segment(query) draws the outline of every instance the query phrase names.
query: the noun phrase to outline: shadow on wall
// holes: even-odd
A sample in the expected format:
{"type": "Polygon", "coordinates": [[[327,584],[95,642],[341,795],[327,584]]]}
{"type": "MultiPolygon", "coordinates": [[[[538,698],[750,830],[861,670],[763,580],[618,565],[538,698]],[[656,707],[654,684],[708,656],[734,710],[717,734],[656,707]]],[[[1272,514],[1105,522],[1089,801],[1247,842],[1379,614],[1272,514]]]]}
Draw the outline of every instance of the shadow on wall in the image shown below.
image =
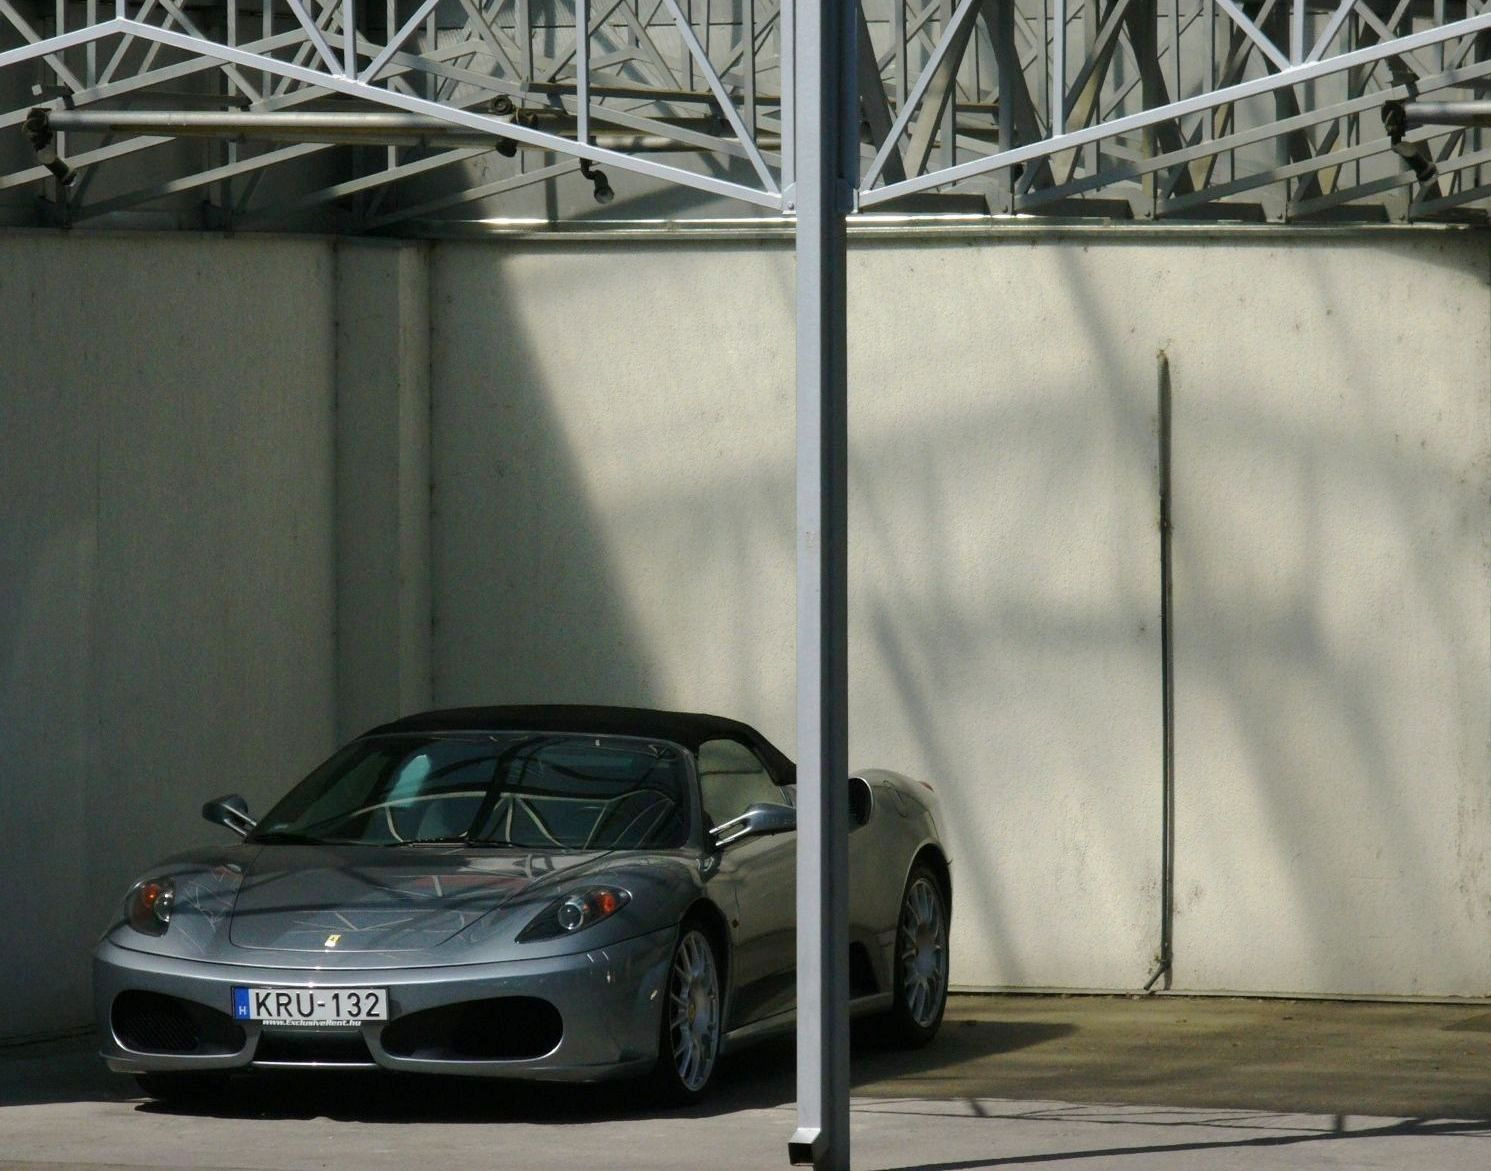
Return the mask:
{"type": "Polygon", "coordinates": [[[1484,995],[1491,956],[1486,779],[1488,607],[1486,515],[1491,456],[1484,293],[1487,277],[1484,243],[1465,237],[1371,246],[1342,244],[1284,288],[1242,283],[1222,294],[1227,312],[1241,320],[1267,319],[1274,343],[1240,363],[1221,338],[1196,337],[1177,364],[1176,563],[1179,788],[1181,843],[1177,938],[1192,985],[1429,995],[1484,995]]]}
{"type": "MultiPolygon", "coordinates": [[[[992,243],[858,248],[852,264],[852,760],[930,777],[941,792],[957,887],[955,982],[1133,988],[1147,975],[1158,930],[1160,725],[1153,352],[1164,345],[1175,369],[1180,981],[1187,988],[1473,994],[1491,968],[1486,726],[1490,725],[1486,505],[1491,492],[1485,251],[1471,236],[1394,243],[1260,244],[1214,246],[992,243]],[[1380,287],[1413,309],[1383,328],[1380,287]]],[[[317,241],[9,240],[0,339],[7,357],[0,429],[19,458],[4,460],[0,554],[0,815],[11,887],[52,882],[56,914],[27,920],[0,961],[11,998],[0,1034],[78,1023],[90,937],[131,873],[166,850],[210,835],[195,817],[202,798],[236,787],[260,802],[331,746],[331,259],[317,241]]],[[[734,713],[793,748],[793,267],[786,247],[648,244],[439,245],[432,258],[435,702],[620,702],[734,713]]]]}
{"type": "MultiPolygon", "coordinates": [[[[852,266],[852,759],[931,777],[942,795],[958,888],[954,980],[963,984],[1136,988],[1151,970],[1158,937],[1161,745],[1155,350],[1169,350],[1176,375],[1177,594],[1184,987],[1314,991],[1470,991],[1489,932],[1473,904],[1486,886],[1477,780],[1485,765],[1483,504],[1485,344],[1483,252],[1454,243],[1169,245],[1062,243],[859,247],[852,266]],[[1412,363],[1381,329],[1376,286],[1386,280],[1431,312],[1412,363]],[[1420,422],[1413,453],[1401,439],[1401,410],[1420,422]],[[1455,893],[1403,878],[1453,873],[1455,893]],[[1423,388],[1442,388],[1430,418],[1423,388]]],[[[437,701],[602,700],[729,711],[792,747],[793,553],[791,263],[785,249],[458,245],[438,248],[435,370],[437,701]]]]}
{"type": "Polygon", "coordinates": [[[1090,312],[1088,281],[1059,271],[1068,249],[997,243],[984,247],[865,248],[851,292],[855,313],[852,510],[854,670],[853,710],[857,756],[889,759],[933,779],[941,796],[955,871],[954,981],[973,985],[1136,987],[1153,954],[1157,922],[1160,716],[1153,356],[1130,336],[1126,307],[1090,312]],[[926,296],[933,287],[960,291],[943,305],[926,296]],[[911,297],[891,292],[909,274],[911,297]]]}
{"type": "Polygon", "coordinates": [[[19,235],[7,240],[0,301],[17,309],[0,320],[0,351],[7,355],[0,406],[7,456],[0,464],[0,656],[0,821],[7,888],[47,892],[44,903],[10,923],[0,961],[7,996],[0,1008],[0,1036],[15,1037],[75,1026],[90,1018],[89,950],[135,874],[164,855],[214,836],[198,817],[203,799],[237,788],[259,804],[331,747],[331,257],[320,241],[208,242],[185,237],[91,240],[19,235]]]}
{"type": "Polygon", "coordinates": [[[1481,995],[1488,963],[1486,757],[1488,632],[1485,500],[1490,495],[1484,244],[1464,238],[1394,244],[1215,246],[987,246],[974,264],[897,249],[894,264],[922,267],[963,299],[907,329],[861,296],[855,418],[877,417],[928,367],[937,393],[902,412],[895,427],[855,424],[855,753],[912,746],[942,785],[960,888],[954,979],[982,983],[1135,988],[1152,966],[1159,925],[1160,667],[1154,353],[1164,346],[1175,364],[1176,575],[1180,988],[1481,995]],[[1383,331],[1378,289],[1436,308],[1383,331]]]}
{"type": "MultiPolygon", "coordinates": [[[[791,742],[791,487],[780,476],[783,434],[790,446],[790,339],[739,336],[749,305],[716,305],[729,327],[717,328],[701,310],[700,291],[719,274],[719,250],[549,246],[532,252],[479,245],[444,245],[436,252],[433,288],[435,687],[437,702],[605,702],[728,712],[791,742]],[[719,489],[737,483],[739,464],[772,466],[772,476],[723,501],[719,489]]],[[[726,249],[729,256],[759,270],[761,258],[726,249]]],[[[766,264],[780,278],[780,254],[766,264]]]]}
{"type": "Polygon", "coordinates": [[[436,253],[432,295],[432,576],[434,583],[434,698],[438,707],[504,703],[574,703],[663,704],[651,654],[638,637],[616,578],[599,520],[589,506],[584,469],[561,424],[544,366],[544,351],[513,325],[503,255],[492,248],[453,257],[445,248],[436,253]],[[483,283],[486,297],[473,297],[462,285],[462,276],[483,283]],[[479,273],[469,273],[461,261],[475,259],[479,273]]]}
{"type": "MultiPolygon", "coordinates": [[[[438,249],[435,376],[437,700],[601,699],[718,710],[748,719],[792,749],[794,496],[790,257],[783,249],[500,249],[463,245],[438,249]]],[[[1143,882],[1155,883],[1149,845],[1157,830],[1142,788],[1158,768],[1158,686],[1145,692],[1154,671],[1151,570],[1130,565],[1145,536],[1152,462],[1124,431],[1147,435],[1151,392],[1117,388],[1111,414],[1093,415],[1084,390],[1057,374],[992,387],[971,368],[967,340],[948,345],[963,364],[933,390],[917,370],[926,357],[907,335],[930,327],[889,305],[856,330],[852,686],[854,759],[932,777],[944,795],[959,877],[959,979],[974,983],[1064,982],[1059,970],[1099,964],[1098,983],[1140,982],[1152,943],[1143,882]],[[1019,871],[1035,869],[1075,910],[1059,925],[1019,871]],[[1038,773],[1061,784],[1020,788],[1005,778],[1038,773]],[[1014,446],[1016,459],[989,460],[999,443],[1014,446]],[[1120,501],[1112,482],[1142,486],[1120,501]]]]}

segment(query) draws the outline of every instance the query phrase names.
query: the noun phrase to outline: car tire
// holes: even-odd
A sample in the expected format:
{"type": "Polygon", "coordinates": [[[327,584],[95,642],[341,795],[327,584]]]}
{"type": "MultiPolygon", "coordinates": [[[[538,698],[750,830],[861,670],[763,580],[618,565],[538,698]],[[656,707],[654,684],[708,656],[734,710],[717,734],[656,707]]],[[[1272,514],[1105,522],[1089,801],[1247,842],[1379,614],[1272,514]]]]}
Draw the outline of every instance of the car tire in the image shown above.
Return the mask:
{"type": "Polygon", "coordinates": [[[927,1044],[937,1032],[944,1014],[948,989],[949,923],[946,894],[936,873],[928,866],[919,862],[910,871],[898,910],[893,974],[894,1002],[885,1019],[885,1039],[899,1047],[914,1048],[927,1044]]]}
{"type": "Polygon", "coordinates": [[[191,1106],[208,1105],[221,1098],[226,1089],[228,1079],[226,1074],[211,1072],[160,1073],[162,1072],[135,1074],[136,1082],[146,1096],[164,1104],[191,1106]]]}
{"type": "Polygon", "coordinates": [[[668,967],[659,1030],[658,1059],[653,1076],[653,1089],[662,1100],[676,1104],[690,1104],[704,1098],[714,1080],[723,1036],[723,994],[720,977],[721,965],[715,942],[701,924],[687,920],[681,927],[668,967]]]}

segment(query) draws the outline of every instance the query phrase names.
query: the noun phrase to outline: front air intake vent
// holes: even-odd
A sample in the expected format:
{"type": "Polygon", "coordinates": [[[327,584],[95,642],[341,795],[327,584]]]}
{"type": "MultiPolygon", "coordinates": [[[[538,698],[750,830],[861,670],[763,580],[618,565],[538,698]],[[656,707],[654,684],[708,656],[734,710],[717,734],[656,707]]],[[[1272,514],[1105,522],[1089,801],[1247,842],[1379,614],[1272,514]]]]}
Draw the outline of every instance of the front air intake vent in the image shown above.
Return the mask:
{"type": "Polygon", "coordinates": [[[381,1044],[388,1053],[397,1057],[450,1061],[526,1060],[541,1057],[557,1049],[563,1034],[562,1019],[557,1009],[545,1000],[527,997],[504,997],[461,1003],[412,1013],[395,1019],[382,1031],[381,1044]]]}
{"type": "Polygon", "coordinates": [[[344,1032],[325,1033],[302,1029],[264,1027],[254,1055],[254,1062],[264,1064],[315,1066],[328,1065],[373,1066],[373,1060],[360,1032],[344,1032]]]}
{"type": "Polygon", "coordinates": [[[115,998],[111,1013],[113,1032],[123,1048],[136,1052],[176,1054],[223,1055],[240,1052],[246,1044],[246,1036],[242,1028],[226,1014],[193,1002],[161,994],[141,991],[125,991],[115,998]]]}

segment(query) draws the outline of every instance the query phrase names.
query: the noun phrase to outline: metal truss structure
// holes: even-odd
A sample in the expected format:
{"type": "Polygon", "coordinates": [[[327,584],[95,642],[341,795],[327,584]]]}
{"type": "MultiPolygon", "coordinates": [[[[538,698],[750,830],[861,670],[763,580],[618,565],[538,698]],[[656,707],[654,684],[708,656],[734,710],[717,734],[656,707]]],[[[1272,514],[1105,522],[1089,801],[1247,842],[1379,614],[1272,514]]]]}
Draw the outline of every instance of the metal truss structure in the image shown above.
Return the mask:
{"type": "MultiPolygon", "coordinates": [[[[0,207],[13,222],[126,224],[154,217],[189,225],[408,232],[423,223],[533,214],[560,218],[552,191],[563,188],[594,217],[622,173],[628,199],[609,214],[647,218],[648,198],[673,187],[698,193],[682,214],[770,214],[793,210],[792,0],[0,0],[0,168],[0,207]]],[[[1416,219],[1484,214],[1490,153],[1475,126],[1413,128],[1394,154],[1380,114],[1385,103],[1421,98],[1476,99],[1491,76],[1491,0],[860,0],[857,12],[862,158],[854,205],[859,211],[1017,213],[1070,217],[1231,220],[1416,219]]]]}

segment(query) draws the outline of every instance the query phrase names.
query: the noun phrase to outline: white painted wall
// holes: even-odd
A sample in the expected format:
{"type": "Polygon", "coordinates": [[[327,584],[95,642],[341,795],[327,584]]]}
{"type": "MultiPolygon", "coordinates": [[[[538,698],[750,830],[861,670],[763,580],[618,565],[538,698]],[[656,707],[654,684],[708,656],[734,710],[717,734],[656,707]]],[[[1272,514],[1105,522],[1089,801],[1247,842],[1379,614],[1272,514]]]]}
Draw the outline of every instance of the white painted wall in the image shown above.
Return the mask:
{"type": "MultiPolygon", "coordinates": [[[[1491,967],[1491,569],[1491,269],[1484,235],[1453,232],[1081,233],[856,241],[852,265],[851,758],[928,776],[942,792],[957,886],[954,979],[964,986],[1136,989],[1150,973],[1159,932],[1161,727],[1156,351],[1167,351],[1174,375],[1177,857],[1176,989],[1484,996],[1491,967]]],[[[308,240],[8,235],[0,278],[0,816],[6,889],[48,888],[48,914],[26,917],[6,940],[0,1037],[85,1021],[87,946],[130,874],[164,852],[213,837],[196,812],[203,797],[238,788],[261,805],[353,728],[423,702],[611,701],[727,711],[793,747],[792,257],[784,242],[512,240],[405,248],[308,240]]]]}

